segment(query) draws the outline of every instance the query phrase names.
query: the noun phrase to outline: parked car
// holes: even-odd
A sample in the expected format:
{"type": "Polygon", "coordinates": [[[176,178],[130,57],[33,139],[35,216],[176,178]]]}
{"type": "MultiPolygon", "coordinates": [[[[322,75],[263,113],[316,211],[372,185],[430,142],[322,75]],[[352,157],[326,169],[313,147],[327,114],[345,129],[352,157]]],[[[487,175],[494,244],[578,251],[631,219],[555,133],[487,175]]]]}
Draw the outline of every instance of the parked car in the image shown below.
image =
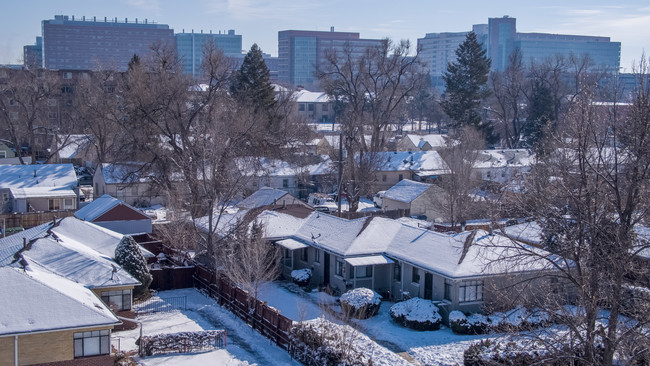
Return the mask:
{"type": "Polygon", "coordinates": [[[373,202],[375,207],[377,208],[381,208],[384,195],[386,191],[380,191],[374,195],[373,198],[373,202]]]}

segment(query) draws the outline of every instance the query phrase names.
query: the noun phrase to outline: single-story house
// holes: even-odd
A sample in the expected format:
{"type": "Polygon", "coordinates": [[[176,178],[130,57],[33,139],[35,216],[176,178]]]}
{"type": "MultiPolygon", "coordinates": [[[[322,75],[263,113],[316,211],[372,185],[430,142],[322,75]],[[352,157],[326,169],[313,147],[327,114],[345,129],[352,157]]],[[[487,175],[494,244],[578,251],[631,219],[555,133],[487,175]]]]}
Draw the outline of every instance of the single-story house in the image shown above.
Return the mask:
{"type": "Polygon", "coordinates": [[[439,193],[440,188],[434,185],[413,181],[409,179],[404,179],[385,191],[382,201],[382,211],[409,210],[410,216],[425,216],[428,220],[440,218],[443,214],[441,209],[435,205],[435,195],[439,193]]]}
{"type": "MultiPolygon", "coordinates": [[[[140,283],[113,261],[115,249],[123,236],[90,223],[79,220],[74,217],[68,217],[53,223],[47,223],[4,238],[0,239],[0,266],[8,266],[22,259],[28,264],[58,275],[80,284],[94,292],[117,312],[131,310],[133,288],[140,283]]],[[[153,254],[141,248],[141,250],[146,257],[153,257],[153,254]]]]}
{"type": "Polygon", "coordinates": [[[535,156],[529,151],[525,149],[504,149],[502,150],[479,150],[477,158],[473,166],[475,178],[480,180],[502,184],[505,184],[518,177],[529,172],[535,156]]]}
{"type": "Polygon", "coordinates": [[[278,212],[266,212],[257,217],[265,224],[268,239],[283,248],[283,274],[288,277],[293,269],[312,268],[312,284],[329,286],[339,293],[358,287],[368,287],[391,298],[401,299],[405,296],[420,297],[438,302],[444,315],[453,310],[472,312],[480,311],[498,300],[498,296],[492,289],[506,286],[514,275],[532,275],[552,268],[547,261],[529,261],[526,265],[495,261],[508,250],[513,241],[500,235],[490,235],[484,231],[465,232],[454,235],[443,234],[416,227],[394,220],[378,217],[348,220],[318,212],[313,213],[301,220],[278,212]],[[493,247],[485,244],[498,243],[493,247]]]}
{"type": "Polygon", "coordinates": [[[447,146],[447,136],[440,134],[429,134],[425,135],[407,134],[398,141],[396,147],[396,151],[428,151],[433,150],[437,151],[447,146]]]}
{"type": "Polygon", "coordinates": [[[32,269],[33,265],[27,265],[24,269],[8,266],[0,267],[0,291],[4,294],[0,298],[0,365],[15,365],[48,364],[54,362],[90,362],[97,365],[108,365],[114,362],[111,356],[111,330],[121,323],[106,305],[92,292],[78,283],[37,268],[32,269]]]}
{"type": "MultiPolygon", "coordinates": [[[[20,159],[16,155],[13,149],[8,146],[9,142],[6,143],[0,140],[0,165],[17,165],[21,164],[20,159]]],[[[32,160],[31,161],[31,156],[23,156],[22,159],[25,164],[31,164],[32,160]]]]}
{"type": "Polygon", "coordinates": [[[105,194],[91,202],[82,208],[75,212],[75,216],[81,220],[91,222],[97,225],[122,234],[152,233],[152,219],[140,210],[129,205],[120,200],[109,195],[105,194]]]}
{"type": "Polygon", "coordinates": [[[77,209],[79,200],[78,180],[72,164],[45,164],[41,165],[0,165],[0,186],[1,208],[0,213],[53,212],[51,211],[72,210],[77,209]]]}
{"type": "Polygon", "coordinates": [[[270,159],[261,159],[261,166],[252,174],[248,182],[247,188],[251,191],[256,191],[264,187],[268,187],[280,190],[286,191],[294,197],[301,199],[306,199],[309,194],[317,190],[323,182],[327,182],[327,177],[331,177],[331,160],[326,156],[320,156],[319,161],[312,164],[301,166],[280,160],[270,159]]]}
{"type": "Polygon", "coordinates": [[[93,139],[92,135],[82,134],[72,134],[70,135],[57,135],[56,138],[57,160],[61,163],[70,163],[79,166],[92,167],[93,163],[96,159],[96,153],[93,148],[93,139]]]}
{"type": "Polygon", "coordinates": [[[243,209],[252,209],[272,205],[302,205],[306,207],[310,207],[309,205],[293,196],[285,190],[277,189],[269,187],[263,187],[236,204],[236,207],[243,209]]]}
{"type": "Polygon", "coordinates": [[[118,164],[100,163],[96,169],[93,177],[94,191],[94,197],[100,197],[106,193],[132,206],[148,206],[160,204],[165,206],[166,200],[166,196],[154,188],[146,174],[142,174],[139,170],[140,166],[136,164],[118,164]]]}
{"type": "Polygon", "coordinates": [[[377,190],[386,190],[400,181],[404,179],[410,179],[415,181],[433,183],[439,176],[450,173],[447,165],[440,155],[435,151],[427,151],[407,152],[395,151],[393,152],[383,152],[377,153],[377,157],[381,165],[375,172],[375,184],[377,190]]]}

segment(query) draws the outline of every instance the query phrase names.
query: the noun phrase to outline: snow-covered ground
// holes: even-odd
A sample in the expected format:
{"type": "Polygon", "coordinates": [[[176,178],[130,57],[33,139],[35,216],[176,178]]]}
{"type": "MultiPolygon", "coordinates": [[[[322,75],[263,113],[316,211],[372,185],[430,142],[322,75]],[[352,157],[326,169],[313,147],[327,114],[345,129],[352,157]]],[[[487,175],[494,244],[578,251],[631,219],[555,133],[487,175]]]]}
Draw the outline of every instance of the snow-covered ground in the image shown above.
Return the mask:
{"type": "MultiPolygon", "coordinates": [[[[443,326],[439,331],[416,331],[401,326],[393,322],[389,312],[393,302],[383,301],[377,315],[369,319],[353,321],[359,331],[370,339],[366,349],[385,349],[390,350],[393,354],[405,352],[417,361],[425,365],[463,365],[463,353],[470,345],[478,340],[495,336],[493,335],[483,335],[471,336],[454,334],[450,329],[443,326]]],[[[340,322],[341,310],[333,297],[321,292],[305,293],[295,285],[279,282],[264,284],[260,292],[260,299],[266,301],[270,305],[280,310],[282,314],[296,321],[315,319],[322,316],[329,320],[340,322]]]]}
{"type": "MultiPolygon", "coordinates": [[[[178,332],[223,329],[227,330],[227,348],[209,352],[189,354],[173,354],[161,356],[154,356],[139,360],[140,364],[148,366],[159,365],[277,365],[296,365],[297,363],[291,359],[288,353],[251,328],[227,310],[223,309],[213,300],[203,295],[195,289],[185,289],[181,290],[164,291],[157,294],[160,298],[182,296],[187,296],[187,310],[182,311],[164,312],[141,315],[135,319],[142,323],[144,335],[148,335],[178,332]]],[[[113,333],[113,345],[117,347],[118,341],[121,350],[128,350],[137,349],[135,342],[141,332],[139,328],[134,330],[113,333]]]]}

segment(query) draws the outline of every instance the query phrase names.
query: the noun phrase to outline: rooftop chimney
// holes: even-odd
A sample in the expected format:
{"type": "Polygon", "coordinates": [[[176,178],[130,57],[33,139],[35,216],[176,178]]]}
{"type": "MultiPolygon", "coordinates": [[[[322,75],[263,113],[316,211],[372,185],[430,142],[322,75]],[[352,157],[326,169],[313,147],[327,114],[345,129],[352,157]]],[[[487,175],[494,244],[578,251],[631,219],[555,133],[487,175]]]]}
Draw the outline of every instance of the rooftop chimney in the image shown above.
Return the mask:
{"type": "Polygon", "coordinates": [[[331,26],[330,28],[330,32],[334,32],[334,26],[331,26]]]}

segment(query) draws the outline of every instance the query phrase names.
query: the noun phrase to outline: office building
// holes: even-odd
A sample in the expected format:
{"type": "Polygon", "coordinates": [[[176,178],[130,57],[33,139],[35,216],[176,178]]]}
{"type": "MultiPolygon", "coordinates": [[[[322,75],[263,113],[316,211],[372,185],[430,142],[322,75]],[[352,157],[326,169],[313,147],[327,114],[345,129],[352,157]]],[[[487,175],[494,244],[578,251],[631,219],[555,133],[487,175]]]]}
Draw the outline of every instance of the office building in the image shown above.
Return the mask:
{"type": "Polygon", "coordinates": [[[147,19],[140,21],[136,18],[133,22],[126,19],[122,22],[115,18],[99,20],[95,17],[91,19],[70,17],[57,14],[53,19],[42,21],[43,59],[43,66],[48,69],[87,70],[105,69],[124,70],[135,53],[142,57],[150,52],[150,47],[155,44],[174,44],[174,36],[173,31],[168,25],[151,23],[147,19]]]}
{"type": "Polygon", "coordinates": [[[190,33],[181,32],[175,35],[177,51],[179,58],[183,64],[183,69],[184,73],[193,75],[195,77],[201,76],[201,67],[203,60],[204,51],[207,44],[211,41],[218,48],[222,50],[226,56],[238,58],[242,53],[242,35],[236,35],[234,30],[228,30],[227,32],[209,33],[194,33],[194,30],[190,33]]]}
{"type": "Polygon", "coordinates": [[[359,56],[369,47],[381,45],[382,40],[376,39],[361,39],[359,33],[345,32],[335,32],[332,26],[330,32],[320,31],[288,30],[278,32],[278,81],[294,86],[302,86],[311,90],[320,90],[320,86],[314,74],[318,67],[325,64],[327,51],[342,52],[347,49],[351,50],[353,57],[359,56]]]}
{"type": "MultiPolygon", "coordinates": [[[[558,54],[568,58],[571,54],[581,56],[588,54],[592,62],[592,70],[601,70],[613,72],[619,71],[621,42],[611,42],[609,37],[539,33],[522,33],[516,31],[516,18],[505,16],[501,18],[488,18],[488,24],[473,25],[473,30],[477,35],[477,39],[482,43],[491,61],[491,70],[502,71],[508,66],[510,56],[514,50],[519,49],[522,55],[524,65],[529,66],[532,62],[539,63],[558,54]]],[[[423,38],[418,39],[418,45],[421,49],[422,60],[426,63],[429,72],[433,81],[439,86],[441,77],[446,71],[448,63],[456,60],[455,50],[465,39],[467,32],[457,32],[455,33],[429,33],[423,38]]]]}
{"type": "Polygon", "coordinates": [[[36,41],[34,45],[27,45],[23,47],[23,63],[25,68],[30,69],[37,69],[42,67],[42,37],[38,36],[40,37],[36,37],[36,41]]]}

